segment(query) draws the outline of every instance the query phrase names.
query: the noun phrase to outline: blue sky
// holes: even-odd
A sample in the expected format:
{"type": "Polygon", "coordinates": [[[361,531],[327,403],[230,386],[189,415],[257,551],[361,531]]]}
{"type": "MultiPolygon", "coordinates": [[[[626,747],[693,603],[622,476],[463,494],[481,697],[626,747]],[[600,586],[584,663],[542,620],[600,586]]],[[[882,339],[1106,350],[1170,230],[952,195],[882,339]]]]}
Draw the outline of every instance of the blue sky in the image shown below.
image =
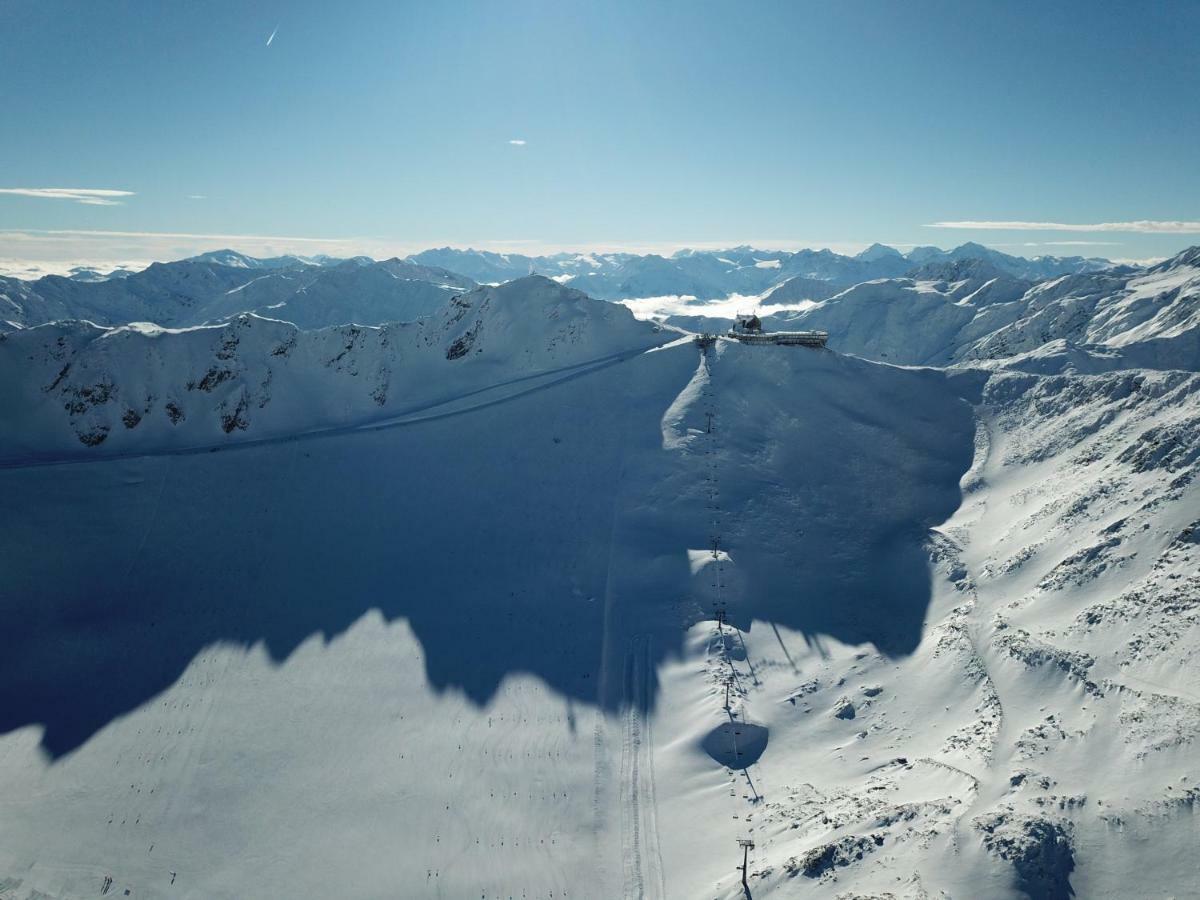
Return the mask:
{"type": "Polygon", "coordinates": [[[384,254],[444,244],[515,249],[630,247],[653,249],[738,243],[854,249],[871,242],[952,245],[971,239],[1025,255],[1078,253],[1124,258],[1163,256],[1200,241],[1200,51],[1200,3],[843,2],[703,3],[104,2],[5,0],[0,38],[0,189],[0,257],[160,258],[212,246],[384,254]],[[1025,223],[1024,227],[928,227],[940,222],[1025,223]],[[129,194],[44,194],[50,187],[129,194]]]}

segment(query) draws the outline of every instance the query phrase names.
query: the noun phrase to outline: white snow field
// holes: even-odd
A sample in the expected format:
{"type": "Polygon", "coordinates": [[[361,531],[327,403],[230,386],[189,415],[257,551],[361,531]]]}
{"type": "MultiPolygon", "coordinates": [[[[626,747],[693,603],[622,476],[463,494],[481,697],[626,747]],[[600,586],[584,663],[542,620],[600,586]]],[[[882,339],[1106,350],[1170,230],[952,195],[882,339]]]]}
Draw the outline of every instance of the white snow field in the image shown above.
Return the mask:
{"type": "Polygon", "coordinates": [[[1200,375],[1134,369],[1095,375],[905,368],[814,349],[719,342],[709,350],[543,277],[470,292],[419,324],[306,331],[251,315],[219,327],[176,330],[53,323],[0,336],[0,572],[5,651],[0,657],[0,899],[97,897],[742,898],[740,839],[753,839],[746,876],[752,897],[893,898],[1189,897],[1200,894],[1196,805],[1200,797],[1200,486],[1200,375]]]}

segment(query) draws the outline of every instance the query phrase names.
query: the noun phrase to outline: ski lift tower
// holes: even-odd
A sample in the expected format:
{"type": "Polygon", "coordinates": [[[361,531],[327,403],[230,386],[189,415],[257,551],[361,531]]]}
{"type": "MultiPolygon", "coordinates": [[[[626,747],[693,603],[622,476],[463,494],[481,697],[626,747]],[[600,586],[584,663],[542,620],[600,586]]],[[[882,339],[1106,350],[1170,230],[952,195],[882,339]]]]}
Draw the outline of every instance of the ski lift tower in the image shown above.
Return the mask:
{"type": "Polygon", "coordinates": [[[755,848],[755,842],[751,839],[745,838],[743,839],[738,839],[738,844],[743,850],[743,863],[740,868],[742,873],[742,883],[745,894],[748,898],[750,894],[747,878],[748,868],[748,851],[755,848]]]}

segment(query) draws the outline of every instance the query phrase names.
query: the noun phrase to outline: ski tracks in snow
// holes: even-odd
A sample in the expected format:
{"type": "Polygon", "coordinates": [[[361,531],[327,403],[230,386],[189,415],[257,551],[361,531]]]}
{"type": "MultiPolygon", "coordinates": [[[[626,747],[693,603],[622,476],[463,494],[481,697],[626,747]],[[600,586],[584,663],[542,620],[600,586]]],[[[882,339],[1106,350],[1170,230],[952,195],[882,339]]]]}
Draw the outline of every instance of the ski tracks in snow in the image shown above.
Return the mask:
{"type": "Polygon", "coordinates": [[[623,676],[622,755],[620,784],[624,898],[628,900],[661,900],[666,897],[661,852],[658,839],[652,735],[648,713],[651,699],[653,666],[650,635],[639,635],[632,639],[625,658],[623,676]]]}

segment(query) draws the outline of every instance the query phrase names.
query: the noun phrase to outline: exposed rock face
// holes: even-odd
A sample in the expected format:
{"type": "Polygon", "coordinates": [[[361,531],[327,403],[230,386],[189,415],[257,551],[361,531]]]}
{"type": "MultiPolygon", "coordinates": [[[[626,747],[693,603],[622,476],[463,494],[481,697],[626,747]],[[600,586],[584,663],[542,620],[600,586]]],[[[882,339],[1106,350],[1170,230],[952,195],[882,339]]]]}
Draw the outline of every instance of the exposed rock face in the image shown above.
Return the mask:
{"type": "Polygon", "coordinates": [[[883,834],[873,834],[868,836],[849,836],[812,849],[798,859],[790,860],[787,868],[790,874],[800,873],[809,878],[819,878],[840,867],[845,867],[862,860],[884,844],[883,834]]]}
{"type": "Polygon", "coordinates": [[[1075,866],[1071,826],[1068,820],[1015,814],[1010,810],[993,813],[973,819],[972,824],[982,837],[984,847],[992,854],[1012,864],[1018,880],[1018,887],[1034,900],[1066,900],[1074,895],[1068,880],[1075,866]]]}

